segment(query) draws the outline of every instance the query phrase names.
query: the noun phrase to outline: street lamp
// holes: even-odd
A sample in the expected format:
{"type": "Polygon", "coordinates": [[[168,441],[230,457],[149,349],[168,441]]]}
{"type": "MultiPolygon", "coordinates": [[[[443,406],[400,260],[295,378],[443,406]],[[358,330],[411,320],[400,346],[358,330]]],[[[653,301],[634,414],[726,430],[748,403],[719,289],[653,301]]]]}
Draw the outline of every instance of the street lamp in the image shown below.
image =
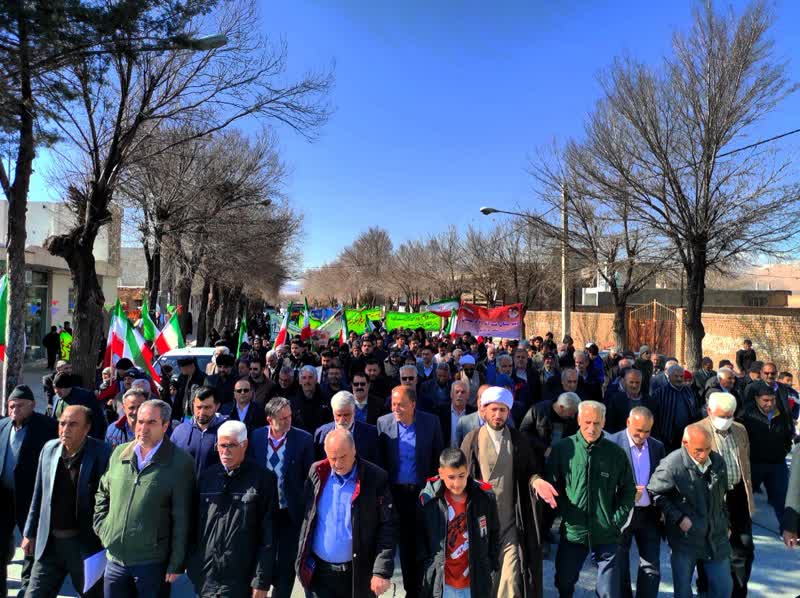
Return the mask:
{"type": "MultiPolygon", "coordinates": [[[[562,206],[561,255],[561,322],[562,336],[567,335],[571,333],[571,313],[569,279],[567,274],[568,270],[568,256],[567,247],[568,225],[567,198],[566,186],[562,186],[562,206]]],[[[526,219],[535,223],[541,223],[541,221],[527,214],[499,209],[485,206],[479,210],[483,215],[500,214],[505,214],[526,219]]]]}

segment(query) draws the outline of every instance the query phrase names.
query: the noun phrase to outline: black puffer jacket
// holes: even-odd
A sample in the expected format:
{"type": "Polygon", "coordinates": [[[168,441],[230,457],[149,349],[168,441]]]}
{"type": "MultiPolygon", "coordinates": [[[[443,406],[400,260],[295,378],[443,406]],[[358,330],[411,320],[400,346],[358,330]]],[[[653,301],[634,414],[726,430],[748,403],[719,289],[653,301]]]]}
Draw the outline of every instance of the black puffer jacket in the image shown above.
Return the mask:
{"type": "MultiPolygon", "coordinates": [[[[466,487],[467,499],[467,516],[469,551],[470,592],[472,596],[490,596],[493,584],[492,577],[499,569],[500,533],[496,502],[491,485],[470,479],[466,487]]],[[[446,490],[443,482],[437,477],[429,480],[420,495],[420,504],[418,508],[418,531],[417,536],[418,556],[423,576],[420,598],[439,598],[443,597],[445,554],[447,543],[448,506],[444,494],[446,490]]]]}
{"type": "Polygon", "coordinates": [[[250,598],[253,588],[267,590],[271,586],[274,551],[272,522],[277,502],[277,486],[275,474],[248,459],[232,474],[228,475],[222,465],[218,463],[205,470],[199,479],[195,503],[198,507],[195,519],[195,539],[187,570],[199,596],[225,596],[229,598],[250,598]]]}

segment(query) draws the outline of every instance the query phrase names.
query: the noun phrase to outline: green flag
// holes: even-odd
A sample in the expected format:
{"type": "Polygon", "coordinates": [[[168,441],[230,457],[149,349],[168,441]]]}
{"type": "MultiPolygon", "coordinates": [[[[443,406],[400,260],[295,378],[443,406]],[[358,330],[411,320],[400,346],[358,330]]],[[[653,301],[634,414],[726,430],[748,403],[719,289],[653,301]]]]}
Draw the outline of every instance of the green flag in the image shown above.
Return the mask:
{"type": "Polygon", "coordinates": [[[236,354],[237,360],[240,356],[241,352],[241,345],[246,342],[249,342],[247,331],[247,321],[246,314],[244,314],[240,323],[237,346],[236,350],[236,354]]]}
{"type": "Polygon", "coordinates": [[[145,341],[155,341],[158,334],[158,329],[156,325],[150,317],[149,308],[146,295],[143,299],[141,310],[141,321],[142,333],[145,341]]]}

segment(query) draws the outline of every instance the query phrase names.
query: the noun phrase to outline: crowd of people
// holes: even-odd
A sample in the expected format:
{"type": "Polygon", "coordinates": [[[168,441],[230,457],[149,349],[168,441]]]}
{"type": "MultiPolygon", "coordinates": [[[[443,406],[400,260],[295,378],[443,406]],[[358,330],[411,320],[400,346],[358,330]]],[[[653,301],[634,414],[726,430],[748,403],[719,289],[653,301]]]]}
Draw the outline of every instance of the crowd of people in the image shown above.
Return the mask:
{"type": "MultiPolygon", "coordinates": [[[[177,577],[186,573],[200,597],[290,598],[296,579],[310,598],[383,596],[391,587],[397,550],[406,597],[488,597],[519,598],[541,596],[550,580],[543,580],[542,561],[555,549],[555,588],[560,596],[572,596],[584,561],[590,554],[597,567],[596,593],[603,597],[658,596],[662,539],[669,545],[674,595],[689,598],[695,573],[697,591],[713,597],[745,596],[755,555],[752,532],[753,494],[763,488],[788,548],[797,546],[800,520],[800,465],[789,471],[785,462],[797,434],[798,398],[790,374],[757,357],[749,341],[729,360],[691,371],[642,345],[636,353],[576,347],[570,336],[555,344],[551,334],[522,341],[471,336],[440,337],[420,331],[373,332],[317,347],[298,338],[275,348],[255,330],[252,345],[236,347],[225,336],[215,342],[214,358],[202,372],[193,356],[177,360],[178,373],[163,367],[160,388],[126,358],[99,372],[98,383],[84,387],[63,359],[43,381],[49,413],[35,413],[32,389],[19,385],[8,399],[8,417],[0,421],[0,466],[3,532],[10,545],[18,529],[25,558],[20,596],[55,597],[68,574],[82,596],[166,596],[177,577]],[[102,579],[84,591],[84,559],[105,549],[107,561],[102,579]],[[635,541],[639,557],[638,573],[631,579],[629,554],[635,541]]],[[[9,552],[5,550],[0,589],[5,597],[9,552]]]]}

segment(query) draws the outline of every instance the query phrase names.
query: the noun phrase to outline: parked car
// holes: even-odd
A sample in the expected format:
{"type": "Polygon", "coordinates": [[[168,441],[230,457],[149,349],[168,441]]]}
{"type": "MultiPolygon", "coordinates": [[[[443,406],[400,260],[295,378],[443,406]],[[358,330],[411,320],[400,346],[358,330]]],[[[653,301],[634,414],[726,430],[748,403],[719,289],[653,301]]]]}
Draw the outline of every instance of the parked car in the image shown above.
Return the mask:
{"type": "Polygon", "coordinates": [[[180,372],[177,362],[178,358],[189,357],[194,357],[197,363],[197,366],[200,371],[205,372],[206,366],[211,362],[214,352],[214,347],[184,347],[186,348],[174,349],[160,356],[154,365],[154,369],[161,375],[161,365],[166,363],[172,366],[174,375],[178,375],[180,372]]]}

